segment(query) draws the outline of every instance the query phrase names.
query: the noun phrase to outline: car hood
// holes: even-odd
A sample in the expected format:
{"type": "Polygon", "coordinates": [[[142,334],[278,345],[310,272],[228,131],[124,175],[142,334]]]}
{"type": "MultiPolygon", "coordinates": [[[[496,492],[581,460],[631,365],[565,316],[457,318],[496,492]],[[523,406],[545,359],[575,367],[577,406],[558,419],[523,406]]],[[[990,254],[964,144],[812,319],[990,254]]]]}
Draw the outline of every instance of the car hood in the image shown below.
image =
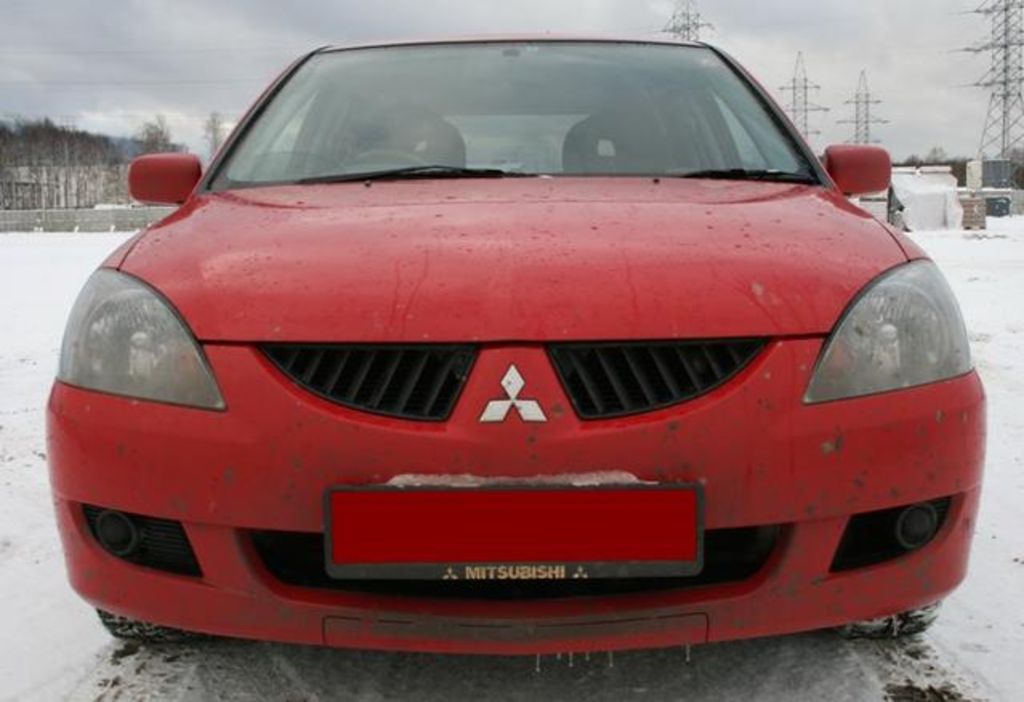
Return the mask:
{"type": "Polygon", "coordinates": [[[881,272],[907,259],[884,227],[830,190],[799,185],[695,180],[599,179],[443,180],[272,187],[201,195],[139,239],[120,266],[166,294],[202,341],[407,342],[593,340],[750,337],[828,334],[853,296],[881,272]]]}

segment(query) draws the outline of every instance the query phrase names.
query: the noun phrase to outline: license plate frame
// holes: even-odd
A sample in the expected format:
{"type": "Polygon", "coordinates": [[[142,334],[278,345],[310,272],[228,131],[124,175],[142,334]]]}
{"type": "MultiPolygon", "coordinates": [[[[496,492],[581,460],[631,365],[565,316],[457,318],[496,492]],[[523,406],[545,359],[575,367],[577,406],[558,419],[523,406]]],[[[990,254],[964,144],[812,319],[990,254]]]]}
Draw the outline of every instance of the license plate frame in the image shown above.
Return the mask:
{"type": "MultiPolygon", "coordinates": [[[[696,483],[592,486],[504,485],[474,487],[446,487],[338,486],[324,491],[324,562],[328,577],[339,580],[534,580],[691,577],[703,572],[705,501],[703,485],[696,483]],[[579,537],[580,525],[571,523],[574,516],[596,509],[595,505],[618,498],[614,511],[618,515],[643,513],[652,521],[665,518],[673,503],[681,510],[680,523],[692,518],[692,527],[681,524],[683,539],[689,534],[693,542],[673,545],[661,532],[656,543],[651,542],[656,529],[644,535],[642,525],[632,524],[615,535],[615,545],[602,549],[596,544],[545,543],[542,555],[549,556],[563,546],[564,553],[597,554],[595,558],[507,558],[515,549],[507,543],[500,558],[481,558],[468,547],[465,558],[457,557],[451,544],[438,546],[432,555],[412,553],[416,545],[400,544],[395,548],[404,555],[392,561],[364,542],[355,548],[352,532],[340,534],[336,509],[352,510],[357,516],[347,511],[340,521],[352,527],[352,520],[390,503],[391,508],[408,510],[406,517],[415,520],[429,514],[436,519],[441,511],[464,499],[471,507],[465,508],[464,519],[471,519],[473,513],[491,512],[502,504],[515,520],[542,503],[549,519],[552,500],[561,501],[563,523],[529,524],[528,534],[547,529],[553,539],[561,526],[579,537]],[[636,539],[644,558],[621,558],[628,540],[636,539]],[[677,548],[689,558],[668,558],[671,548],[677,548]],[[663,557],[650,557],[663,546],[667,549],[663,557]]],[[[386,536],[374,535],[377,548],[397,533],[395,526],[381,522],[360,527],[371,530],[383,525],[386,536]]],[[[609,537],[608,526],[595,523],[589,527],[609,537]]],[[[493,528],[496,536],[507,536],[508,526],[493,528]]],[[[476,522],[474,538],[483,538],[482,525],[476,522]]],[[[450,526],[453,521],[450,514],[439,520],[450,526]]],[[[445,533],[443,528],[433,524],[434,532],[445,533]]]]}

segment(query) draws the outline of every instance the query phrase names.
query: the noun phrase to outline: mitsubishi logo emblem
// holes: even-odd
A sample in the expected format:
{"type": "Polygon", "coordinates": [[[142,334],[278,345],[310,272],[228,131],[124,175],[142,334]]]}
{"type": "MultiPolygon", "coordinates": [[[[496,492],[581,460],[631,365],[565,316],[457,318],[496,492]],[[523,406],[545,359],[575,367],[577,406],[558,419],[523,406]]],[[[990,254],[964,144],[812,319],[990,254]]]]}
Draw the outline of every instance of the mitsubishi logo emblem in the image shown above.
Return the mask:
{"type": "Polygon", "coordinates": [[[509,368],[502,380],[501,384],[507,395],[508,399],[491,401],[486,406],[479,420],[482,423],[500,423],[505,421],[510,411],[515,408],[523,422],[539,423],[546,422],[547,419],[538,401],[519,399],[519,395],[525,386],[526,382],[517,368],[513,363],[509,368]]]}

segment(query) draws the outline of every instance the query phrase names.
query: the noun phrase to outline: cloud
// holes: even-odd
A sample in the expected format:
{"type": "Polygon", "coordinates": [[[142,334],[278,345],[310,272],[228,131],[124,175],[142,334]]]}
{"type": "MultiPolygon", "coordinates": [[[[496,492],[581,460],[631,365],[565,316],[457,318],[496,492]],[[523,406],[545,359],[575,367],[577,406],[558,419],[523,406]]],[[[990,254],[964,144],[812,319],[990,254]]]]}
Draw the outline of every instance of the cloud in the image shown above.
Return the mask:
{"type": "MultiPolygon", "coordinates": [[[[652,35],[663,26],[673,6],[669,0],[519,0],[513,3],[490,0],[380,0],[374,4],[347,0],[134,0],[100,5],[93,0],[51,0],[47,3],[7,0],[4,7],[5,43],[0,48],[0,113],[74,118],[82,126],[127,134],[157,111],[168,116],[177,138],[202,151],[201,124],[211,110],[235,117],[246,108],[273,76],[304,50],[323,44],[387,37],[548,32],[652,35]]],[[[833,110],[811,120],[822,133],[814,146],[847,139],[851,128],[835,124],[850,109],[842,103],[853,94],[859,72],[866,68],[875,94],[883,101],[876,112],[890,121],[876,129],[876,135],[900,157],[942,144],[949,152],[972,154],[976,149],[988,101],[983,91],[964,87],[985,73],[985,58],[951,51],[987,34],[986,19],[957,13],[974,8],[969,0],[863,0],[857,4],[832,0],[795,0],[753,3],[748,0],[703,0],[702,8],[714,27],[707,37],[735,55],[779,98],[778,88],[790,78],[797,51],[804,51],[811,78],[823,86],[817,100],[833,110]]]]}

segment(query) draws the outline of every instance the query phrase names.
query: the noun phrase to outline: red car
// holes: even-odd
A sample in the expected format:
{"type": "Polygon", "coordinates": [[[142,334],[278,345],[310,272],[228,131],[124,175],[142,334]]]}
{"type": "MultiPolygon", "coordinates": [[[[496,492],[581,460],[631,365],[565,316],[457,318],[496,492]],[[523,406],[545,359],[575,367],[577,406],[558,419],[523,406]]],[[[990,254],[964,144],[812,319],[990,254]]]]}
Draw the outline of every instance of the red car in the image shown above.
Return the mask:
{"type": "Polygon", "coordinates": [[[820,163],[766,93],[733,60],[710,46],[661,42],[516,38],[375,45],[317,50],[291,66],[258,102],[204,175],[196,158],[182,153],[141,157],[130,169],[131,192],[141,201],[182,205],[174,214],[123,245],[91,278],[71,313],[48,413],[49,467],[71,583],[117,635],[153,640],[183,631],[330,646],[420,651],[525,654],[679,646],[870,622],[877,634],[919,631],[965,575],[982,474],[986,406],[957,304],[938,269],[916,245],[851,204],[847,196],[886,189],[891,165],[884,150],[864,146],[832,147],[820,163]]]}

